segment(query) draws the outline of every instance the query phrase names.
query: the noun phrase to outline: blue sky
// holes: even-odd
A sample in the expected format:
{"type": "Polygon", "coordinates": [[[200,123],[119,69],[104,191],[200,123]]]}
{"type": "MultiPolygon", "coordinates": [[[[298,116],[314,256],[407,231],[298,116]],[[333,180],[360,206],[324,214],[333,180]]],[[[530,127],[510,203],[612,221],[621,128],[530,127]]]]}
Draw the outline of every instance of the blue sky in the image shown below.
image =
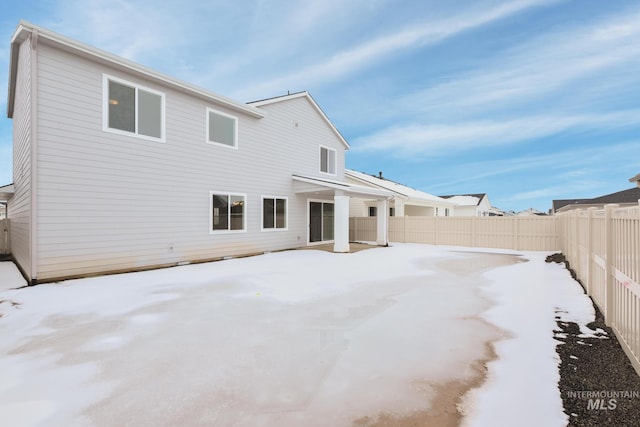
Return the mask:
{"type": "MultiPolygon", "coordinates": [[[[547,211],[552,199],[593,197],[633,187],[628,178],[640,172],[640,2],[632,1],[575,0],[430,1],[340,0],[271,1],[267,0],[222,1],[92,0],[5,1],[0,18],[0,81],[8,82],[9,40],[21,18],[240,101],[251,101],[303,90],[309,91],[352,146],[347,155],[347,168],[370,173],[382,171],[386,177],[436,195],[487,192],[494,206],[517,211],[531,207],[547,211]]],[[[11,182],[11,120],[6,118],[6,82],[0,100],[0,184],[11,182]]]]}

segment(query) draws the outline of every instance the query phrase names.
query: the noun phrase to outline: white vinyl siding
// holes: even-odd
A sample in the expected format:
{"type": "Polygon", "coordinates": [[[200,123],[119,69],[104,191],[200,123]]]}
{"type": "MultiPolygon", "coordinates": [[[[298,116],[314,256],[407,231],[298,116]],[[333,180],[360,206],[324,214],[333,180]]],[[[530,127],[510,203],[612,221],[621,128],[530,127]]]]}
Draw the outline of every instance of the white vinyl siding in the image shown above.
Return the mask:
{"type": "Polygon", "coordinates": [[[209,229],[210,233],[241,232],[246,231],[246,217],[247,211],[246,194],[232,193],[220,191],[210,191],[210,216],[211,220],[209,229]]]}
{"type": "Polygon", "coordinates": [[[207,107],[206,115],[207,143],[219,145],[238,149],[237,136],[238,132],[237,117],[217,111],[207,107]]]}
{"type": "Polygon", "coordinates": [[[286,231],[287,229],[288,202],[287,198],[278,197],[262,196],[262,231],[275,230],[286,231]]]}
{"type": "Polygon", "coordinates": [[[320,171],[327,174],[332,175],[336,175],[336,150],[324,146],[320,146],[320,171]]]}
{"type": "Polygon", "coordinates": [[[124,80],[109,76],[105,74],[103,78],[103,127],[105,131],[127,134],[142,138],[165,142],[165,94],[124,80]]]}
{"type": "Polygon", "coordinates": [[[39,62],[39,181],[38,280],[109,271],[117,271],[278,250],[305,246],[308,230],[307,199],[293,193],[292,174],[322,177],[318,165],[318,146],[322,144],[336,150],[336,180],[343,179],[344,146],[305,97],[260,107],[266,117],[258,119],[188,94],[159,82],[96,63],[48,45],[41,38],[38,46],[39,62]],[[144,139],[132,143],[131,133],[103,132],[103,77],[105,73],[123,81],[141,83],[147,88],[166,94],[166,144],[144,139]],[[238,191],[246,194],[245,232],[209,233],[211,217],[209,195],[211,190],[238,191]],[[237,118],[239,150],[217,149],[207,144],[206,108],[213,108],[237,118]],[[287,230],[262,233],[263,216],[261,207],[263,194],[287,199],[287,230]],[[293,117],[300,127],[291,126],[293,117]]]}

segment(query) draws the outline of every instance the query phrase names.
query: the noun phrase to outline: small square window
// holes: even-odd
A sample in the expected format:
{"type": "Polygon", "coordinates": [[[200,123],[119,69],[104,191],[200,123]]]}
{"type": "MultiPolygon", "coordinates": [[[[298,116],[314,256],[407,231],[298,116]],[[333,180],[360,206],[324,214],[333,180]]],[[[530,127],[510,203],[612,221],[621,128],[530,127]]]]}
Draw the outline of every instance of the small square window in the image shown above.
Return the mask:
{"type": "Polygon", "coordinates": [[[218,144],[234,148],[237,148],[237,118],[211,109],[207,108],[207,143],[218,144]]]}
{"type": "Polygon", "coordinates": [[[373,217],[377,216],[377,207],[373,206],[369,206],[371,207],[368,207],[368,211],[369,217],[373,217]]]}

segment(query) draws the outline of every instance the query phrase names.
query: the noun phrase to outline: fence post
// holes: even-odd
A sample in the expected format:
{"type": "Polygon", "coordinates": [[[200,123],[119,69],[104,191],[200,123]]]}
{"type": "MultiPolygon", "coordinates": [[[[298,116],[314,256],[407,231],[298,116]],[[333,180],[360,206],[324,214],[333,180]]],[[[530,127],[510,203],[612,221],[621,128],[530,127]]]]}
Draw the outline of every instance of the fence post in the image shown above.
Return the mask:
{"type": "Polygon", "coordinates": [[[597,208],[591,207],[587,209],[588,216],[587,223],[587,255],[588,259],[585,285],[586,287],[587,294],[591,295],[591,288],[593,277],[594,264],[593,247],[593,215],[597,208]]]}
{"type": "Polygon", "coordinates": [[[438,216],[434,216],[435,220],[434,219],[435,235],[435,243],[433,244],[438,245],[439,243],[439,231],[438,220],[438,216]]]}
{"type": "Polygon", "coordinates": [[[403,217],[403,243],[407,243],[407,217],[405,214],[403,217]]]}
{"type": "Polygon", "coordinates": [[[471,246],[473,247],[477,247],[477,240],[476,236],[477,232],[477,217],[473,216],[475,217],[472,217],[472,227],[471,234],[472,232],[471,241],[471,246]]]}
{"type": "Polygon", "coordinates": [[[354,217],[350,218],[353,219],[353,241],[358,241],[358,232],[357,228],[358,222],[358,217],[354,217]]]}
{"type": "Polygon", "coordinates": [[[615,308],[614,299],[614,290],[613,288],[615,283],[614,276],[614,247],[613,224],[612,211],[619,206],[616,204],[607,204],[605,207],[605,240],[606,244],[605,257],[606,264],[605,271],[606,276],[605,281],[605,301],[606,313],[604,313],[605,323],[607,326],[611,326],[615,308]]]}
{"type": "Polygon", "coordinates": [[[519,224],[519,217],[515,216],[514,218],[513,216],[513,224],[514,224],[512,228],[513,232],[513,238],[512,240],[513,250],[519,250],[518,248],[518,244],[519,224]]]}

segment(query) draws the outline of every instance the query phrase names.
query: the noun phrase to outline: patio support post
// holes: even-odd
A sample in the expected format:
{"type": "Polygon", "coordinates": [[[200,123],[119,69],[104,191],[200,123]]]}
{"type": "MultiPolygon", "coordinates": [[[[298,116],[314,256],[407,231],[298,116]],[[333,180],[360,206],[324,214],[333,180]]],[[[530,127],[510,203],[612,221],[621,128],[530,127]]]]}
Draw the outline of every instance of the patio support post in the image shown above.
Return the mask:
{"type": "Polygon", "coordinates": [[[349,196],[346,196],[336,191],[334,198],[334,252],[343,253],[348,253],[350,249],[349,240],[349,196]]]}
{"type": "Polygon", "coordinates": [[[382,246],[388,246],[388,217],[389,213],[388,204],[388,200],[385,199],[377,201],[377,225],[376,244],[382,246]]]}

